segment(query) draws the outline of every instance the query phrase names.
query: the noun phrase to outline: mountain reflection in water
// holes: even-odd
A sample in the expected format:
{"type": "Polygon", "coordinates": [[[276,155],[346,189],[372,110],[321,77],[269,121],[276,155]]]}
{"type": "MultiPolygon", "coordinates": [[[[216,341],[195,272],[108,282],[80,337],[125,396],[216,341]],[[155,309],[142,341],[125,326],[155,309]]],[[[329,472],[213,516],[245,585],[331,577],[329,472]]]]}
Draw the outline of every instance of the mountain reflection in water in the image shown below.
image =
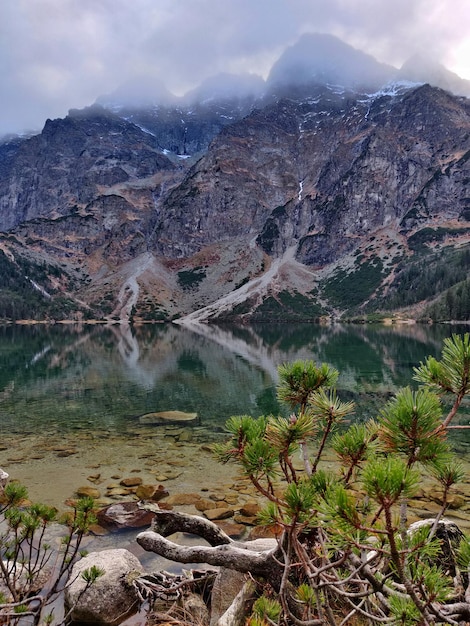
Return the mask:
{"type": "Polygon", "coordinates": [[[413,325],[388,326],[374,325],[321,326],[308,324],[233,326],[198,325],[191,329],[168,324],[132,327],[117,325],[53,326],[7,326],[0,328],[0,430],[12,433],[53,424],[59,431],[80,427],[125,429],[139,414],[173,410],[199,413],[202,425],[222,427],[227,418],[235,414],[256,415],[282,411],[276,399],[277,365],[297,359],[313,359],[318,362],[326,362],[340,370],[339,393],[355,400],[369,413],[374,411],[374,395],[388,396],[399,386],[412,383],[412,368],[429,355],[439,356],[444,337],[460,330],[456,327],[413,325]]]}
{"type": "MultiPolygon", "coordinates": [[[[224,424],[231,415],[249,414],[253,416],[286,412],[276,399],[277,365],[298,359],[313,359],[317,362],[326,362],[339,370],[338,393],[341,399],[356,401],[355,419],[364,420],[375,416],[398,387],[412,383],[413,368],[429,355],[440,356],[443,339],[453,333],[466,331],[454,326],[311,325],[303,324],[232,326],[199,325],[192,328],[173,325],[147,325],[138,327],[91,325],[3,326],[0,330],[0,467],[28,486],[32,498],[59,506],[96,473],[102,490],[118,476],[140,471],[143,482],[171,481],[170,492],[201,488],[201,480],[214,485],[219,479],[222,487],[230,478],[230,469],[219,467],[202,445],[225,438],[224,424]],[[198,414],[198,420],[186,424],[154,425],[138,421],[140,415],[164,411],[179,411],[198,414]]],[[[470,431],[458,431],[457,443],[465,452],[470,431]]],[[[461,423],[468,423],[468,415],[462,414],[461,423]]]]}

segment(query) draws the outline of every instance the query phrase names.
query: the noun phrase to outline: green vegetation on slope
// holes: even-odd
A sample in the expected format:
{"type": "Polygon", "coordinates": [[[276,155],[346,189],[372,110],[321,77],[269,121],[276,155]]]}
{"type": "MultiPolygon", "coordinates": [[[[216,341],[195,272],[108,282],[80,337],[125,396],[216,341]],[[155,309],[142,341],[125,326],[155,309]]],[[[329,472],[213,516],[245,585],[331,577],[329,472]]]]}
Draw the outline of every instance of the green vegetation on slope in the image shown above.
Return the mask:
{"type": "MultiPolygon", "coordinates": [[[[399,264],[393,281],[385,298],[376,300],[374,307],[392,311],[404,307],[413,305],[435,297],[440,294],[466,280],[470,270],[470,245],[458,250],[446,248],[434,254],[405,259],[399,264]]],[[[468,319],[468,308],[463,302],[461,306],[457,301],[464,296],[465,289],[460,290],[453,290],[451,295],[444,294],[444,298],[454,299],[453,303],[449,304],[448,311],[450,317],[446,317],[445,309],[441,305],[435,309],[431,308],[427,315],[433,319],[468,319]],[[454,318],[455,312],[459,312],[459,316],[454,318]],[[466,309],[467,313],[462,317],[460,317],[466,309]]]]}
{"type": "Polygon", "coordinates": [[[255,304],[253,300],[248,300],[235,307],[232,312],[219,319],[227,320],[236,318],[242,315],[250,313],[250,321],[256,321],[285,322],[314,321],[318,320],[321,316],[326,314],[325,310],[315,302],[313,294],[311,298],[298,292],[290,292],[285,290],[275,295],[268,296],[260,305],[255,308],[255,304]]]}
{"type": "Polygon", "coordinates": [[[416,232],[408,238],[408,244],[411,249],[416,252],[424,252],[430,248],[427,244],[445,241],[444,240],[449,237],[454,237],[460,235],[469,233],[469,228],[450,229],[442,227],[434,228],[427,227],[416,232]]]}
{"type": "Polygon", "coordinates": [[[206,272],[204,268],[200,267],[195,268],[190,270],[182,270],[178,272],[178,282],[184,291],[189,291],[197,288],[202,280],[206,277],[206,272]]]}
{"type": "Polygon", "coordinates": [[[51,275],[58,279],[63,278],[63,272],[56,266],[52,266],[45,263],[39,264],[22,257],[17,257],[14,262],[8,258],[3,251],[0,251],[0,319],[16,320],[21,319],[42,319],[53,318],[60,319],[65,318],[77,309],[77,303],[63,296],[55,289],[50,280],[51,275]]]}
{"type": "Polygon", "coordinates": [[[433,303],[426,308],[422,314],[423,319],[430,319],[437,322],[441,321],[456,320],[462,321],[465,320],[470,320],[470,279],[466,279],[454,287],[450,288],[433,303]]]}
{"type": "Polygon", "coordinates": [[[343,269],[337,270],[333,276],[323,282],[321,286],[323,294],[326,296],[331,304],[343,310],[348,311],[364,303],[374,292],[380,285],[384,275],[384,269],[382,260],[378,257],[374,256],[365,261],[362,255],[356,258],[354,269],[349,272],[343,269]]]}

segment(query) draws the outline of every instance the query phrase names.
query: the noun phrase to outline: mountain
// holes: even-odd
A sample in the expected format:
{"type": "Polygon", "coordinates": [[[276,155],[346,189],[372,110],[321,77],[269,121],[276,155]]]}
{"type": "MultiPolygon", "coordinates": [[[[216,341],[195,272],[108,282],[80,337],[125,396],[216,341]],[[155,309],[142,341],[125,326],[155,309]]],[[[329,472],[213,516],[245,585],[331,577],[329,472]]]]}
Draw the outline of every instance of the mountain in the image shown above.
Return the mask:
{"type": "Polygon", "coordinates": [[[457,95],[470,97],[470,81],[461,78],[455,73],[450,71],[442,65],[419,55],[416,55],[406,61],[401,68],[397,76],[402,79],[417,82],[425,82],[439,87],[457,95]]]}
{"type": "Polygon", "coordinates": [[[72,110],[65,119],[47,120],[42,133],[26,139],[11,139],[0,144],[0,317],[14,319],[27,317],[150,321],[176,319],[189,323],[210,320],[374,319],[392,316],[426,319],[468,319],[470,315],[470,194],[470,101],[418,80],[407,72],[393,79],[393,70],[330,36],[309,36],[288,50],[273,67],[266,83],[257,77],[224,75],[182,98],[144,105],[108,97],[83,110],[72,110]]]}
{"type": "Polygon", "coordinates": [[[177,97],[169,92],[160,84],[147,86],[145,92],[138,85],[126,83],[107,96],[98,98],[97,103],[107,110],[116,114],[123,119],[134,124],[147,133],[154,136],[157,147],[170,157],[183,158],[202,156],[212,139],[226,126],[250,113],[258,100],[264,95],[265,83],[261,77],[251,74],[242,75],[220,74],[205,81],[195,89],[188,92],[182,97],[177,97]]]}
{"type": "Polygon", "coordinates": [[[287,49],[271,69],[267,81],[269,91],[281,90],[285,87],[309,85],[313,82],[324,84],[336,85],[346,88],[360,90],[376,90],[395,77],[396,71],[393,67],[378,62],[371,56],[345,43],[336,37],[326,34],[304,34],[297,43],[287,49]]]}

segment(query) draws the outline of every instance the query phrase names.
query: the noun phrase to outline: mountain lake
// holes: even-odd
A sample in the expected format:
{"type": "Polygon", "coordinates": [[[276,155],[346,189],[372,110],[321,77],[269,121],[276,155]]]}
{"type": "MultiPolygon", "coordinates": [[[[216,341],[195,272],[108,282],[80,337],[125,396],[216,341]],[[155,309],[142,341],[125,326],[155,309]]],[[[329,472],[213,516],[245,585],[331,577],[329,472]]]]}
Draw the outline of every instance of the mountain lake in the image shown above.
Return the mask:
{"type": "MultiPolygon", "coordinates": [[[[231,415],[287,414],[276,398],[277,365],[299,359],[326,362],[339,370],[338,394],[341,399],[356,401],[355,421],[376,417],[382,406],[399,387],[413,383],[413,368],[430,355],[440,358],[443,338],[469,329],[454,325],[335,325],[293,324],[275,325],[267,323],[253,326],[198,325],[191,328],[170,324],[138,326],[53,324],[11,325],[0,326],[0,467],[26,486],[31,499],[66,509],[66,503],[81,486],[95,486],[107,502],[106,493],[123,478],[137,476],[146,484],[161,484],[171,493],[226,493],[238,478],[234,467],[216,462],[210,451],[210,443],[225,440],[224,424],[231,415]],[[170,416],[153,420],[154,414],[162,412],[170,416]]],[[[457,453],[466,462],[470,444],[470,430],[454,430],[450,435],[457,453]]],[[[100,549],[110,545],[123,545],[123,538],[99,537],[100,549]]],[[[470,424],[470,413],[466,409],[458,415],[457,424],[470,424]]],[[[125,546],[133,545],[134,533],[124,541],[125,546]]]]}

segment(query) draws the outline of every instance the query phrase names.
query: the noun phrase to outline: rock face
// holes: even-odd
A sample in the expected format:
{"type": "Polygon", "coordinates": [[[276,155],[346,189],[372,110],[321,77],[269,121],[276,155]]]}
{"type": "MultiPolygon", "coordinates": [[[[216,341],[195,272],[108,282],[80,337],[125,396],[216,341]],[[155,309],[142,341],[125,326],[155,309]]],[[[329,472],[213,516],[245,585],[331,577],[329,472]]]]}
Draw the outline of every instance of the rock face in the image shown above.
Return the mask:
{"type": "Polygon", "coordinates": [[[4,166],[9,170],[10,176],[0,178],[0,206],[2,217],[2,230],[9,230],[22,223],[42,217],[53,219],[78,213],[99,197],[101,188],[108,188],[130,180],[148,177],[162,170],[170,170],[174,167],[169,160],[154,147],[153,138],[136,126],[127,122],[98,106],[94,106],[82,111],[71,111],[65,119],[47,120],[42,133],[19,145],[14,157],[7,160],[4,166]]]}
{"type": "Polygon", "coordinates": [[[140,563],[136,557],[126,550],[122,549],[91,553],[76,563],[73,568],[71,575],[71,584],[66,588],[65,597],[66,608],[72,608],[71,621],[78,622],[104,624],[119,624],[137,610],[138,604],[138,597],[135,590],[130,581],[142,573],[142,569],[140,563]],[[86,590],[86,583],[81,574],[93,565],[104,570],[104,574],[86,590]]]}
{"type": "MultiPolygon", "coordinates": [[[[67,294],[84,316],[120,319],[163,320],[190,314],[195,319],[272,316],[290,310],[304,319],[341,314],[354,301],[355,311],[380,309],[402,278],[405,268],[428,255],[438,264],[437,254],[465,248],[470,241],[470,202],[467,189],[470,178],[470,101],[426,84],[403,82],[379,87],[394,77],[391,69],[333,39],[305,38],[286,53],[273,68],[263,93],[257,80],[248,86],[231,81],[227,92],[210,99],[210,83],[184,101],[143,108],[113,105],[73,111],[63,120],[47,121],[41,135],[0,144],[0,264],[4,276],[15,276],[1,289],[8,289],[25,277],[52,301],[67,294]],[[354,299],[336,296],[353,273],[362,287],[354,290],[354,299]],[[348,71],[329,80],[339,58],[348,71]],[[318,46],[329,53],[319,61],[318,46]]],[[[455,289],[462,278],[442,284],[430,278],[436,289],[410,305],[435,298],[446,289],[455,289]]]]}
{"type": "Polygon", "coordinates": [[[189,256],[215,241],[219,228],[227,240],[237,236],[254,237],[267,254],[280,257],[291,245],[297,245],[297,260],[308,265],[323,265],[333,262],[357,246],[358,240],[389,226],[397,230],[410,230],[419,223],[428,223],[445,215],[453,221],[465,218],[467,158],[470,142],[468,134],[462,138],[462,128],[470,128],[470,107],[467,101],[458,101],[447,93],[423,86],[400,97],[385,96],[362,101],[337,97],[334,102],[328,89],[311,102],[280,101],[225,129],[213,143],[207,155],[194,166],[181,184],[165,201],[163,214],[155,230],[154,249],[164,256],[189,256]]]}

